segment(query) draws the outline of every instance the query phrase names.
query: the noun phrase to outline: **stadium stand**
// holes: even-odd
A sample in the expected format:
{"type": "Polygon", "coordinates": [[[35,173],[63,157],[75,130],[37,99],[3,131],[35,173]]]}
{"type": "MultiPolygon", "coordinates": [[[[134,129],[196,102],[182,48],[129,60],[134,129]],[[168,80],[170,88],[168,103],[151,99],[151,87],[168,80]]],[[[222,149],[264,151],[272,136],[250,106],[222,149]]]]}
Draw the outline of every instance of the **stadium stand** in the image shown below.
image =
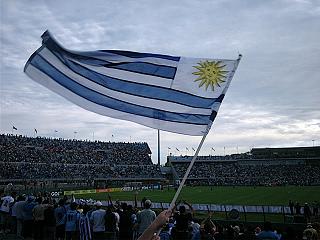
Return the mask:
{"type": "Polygon", "coordinates": [[[97,178],[102,179],[162,179],[160,168],[152,163],[150,155],[151,153],[150,149],[146,143],[133,143],[92,142],[73,140],[69,140],[42,138],[31,138],[22,136],[2,135],[0,137],[0,168],[5,170],[0,172],[0,179],[14,180],[15,179],[30,179],[34,180],[53,179],[93,179],[97,178]]]}
{"type": "MultiPolygon", "coordinates": [[[[261,185],[265,186],[278,185],[296,185],[300,186],[313,185],[320,185],[320,147],[303,147],[299,148],[275,148],[253,149],[248,153],[228,155],[226,156],[199,156],[196,161],[194,166],[191,171],[189,176],[187,182],[191,184],[202,185],[242,185],[257,186],[261,185]]],[[[178,179],[182,178],[192,158],[189,156],[168,156],[167,166],[171,166],[174,176],[178,179]]]]}
{"type": "MultiPolygon", "coordinates": [[[[85,141],[26,137],[0,134],[0,178],[1,182],[55,181],[59,182],[64,181],[72,184],[102,180],[115,182],[122,181],[132,182],[146,180],[150,182],[165,181],[159,166],[153,164],[150,157],[151,151],[146,143],[133,143],[89,142],[85,141]]],[[[44,191],[36,195],[18,196],[14,193],[6,191],[1,193],[1,214],[0,237],[4,239],[22,239],[29,236],[35,239],[55,239],[56,233],[64,236],[69,233],[70,229],[66,227],[68,214],[76,216],[74,224],[78,226],[73,232],[77,239],[93,239],[88,236],[102,237],[104,239],[117,239],[136,240],[138,236],[137,230],[141,221],[141,214],[142,210],[135,206],[118,203],[111,205],[105,210],[100,208],[100,204],[76,203],[71,199],[56,199],[44,191]],[[103,216],[102,221],[97,225],[99,221],[94,221],[97,215],[103,216]],[[99,232],[90,232],[94,229],[103,229],[99,232]],[[62,213],[59,219],[58,213],[62,213]]],[[[320,185],[320,147],[312,148],[266,149],[254,149],[249,153],[237,154],[225,156],[199,156],[188,180],[188,184],[203,185],[302,185],[320,185]]],[[[202,239],[259,239],[260,232],[272,230],[276,234],[274,239],[300,239],[304,237],[320,235],[320,227],[318,223],[295,225],[294,229],[289,225],[282,226],[278,224],[273,227],[269,223],[250,225],[237,222],[237,225],[222,221],[214,220],[214,215],[204,219],[197,219],[192,212],[186,212],[177,207],[162,229],[160,236],[160,240],[171,239],[202,239]],[[183,229],[177,228],[179,221],[185,224],[183,229]]],[[[191,160],[191,156],[168,156],[166,171],[166,176],[171,175],[170,180],[180,180],[191,160]]]]}

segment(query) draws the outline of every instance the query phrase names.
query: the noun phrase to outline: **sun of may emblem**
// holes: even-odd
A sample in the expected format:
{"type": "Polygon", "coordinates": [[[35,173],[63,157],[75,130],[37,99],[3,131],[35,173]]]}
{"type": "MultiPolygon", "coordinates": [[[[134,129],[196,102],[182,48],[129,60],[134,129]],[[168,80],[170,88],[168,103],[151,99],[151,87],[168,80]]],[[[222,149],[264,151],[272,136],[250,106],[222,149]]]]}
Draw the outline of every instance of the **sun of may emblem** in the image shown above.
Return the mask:
{"type": "Polygon", "coordinates": [[[205,60],[207,61],[199,62],[197,66],[193,66],[200,71],[194,72],[191,74],[198,75],[198,77],[195,81],[195,82],[200,81],[199,86],[201,88],[204,84],[205,86],[206,91],[210,85],[211,88],[213,92],[215,86],[221,87],[220,86],[221,83],[225,82],[226,75],[228,71],[224,71],[224,69],[225,65],[220,61],[211,61],[205,60]]]}

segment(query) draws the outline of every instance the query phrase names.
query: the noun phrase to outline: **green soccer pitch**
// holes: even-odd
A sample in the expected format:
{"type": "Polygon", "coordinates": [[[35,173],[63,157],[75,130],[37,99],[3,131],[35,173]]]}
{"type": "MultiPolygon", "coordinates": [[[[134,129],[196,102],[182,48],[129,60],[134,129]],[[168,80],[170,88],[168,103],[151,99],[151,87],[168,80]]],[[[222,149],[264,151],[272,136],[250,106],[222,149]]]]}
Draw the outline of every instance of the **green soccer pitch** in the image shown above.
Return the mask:
{"type": "MultiPolygon", "coordinates": [[[[204,204],[216,204],[249,205],[282,205],[287,206],[290,199],[295,202],[298,201],[302,206],[305,202],[310,203],[320,200],[320,186],[292,186],[270,187],[213,187],[202,187],[184,187],[178,199],[182,199],[193,204],[199,203],[204,204]]],[[[137,200],[139,201],[145,197],[152,200],[154,202],[165,202],[170,203],[174,195],[175,191],[174,189],[166,189],[162,190],[147,190],[128,192],[115,192],[109,193],[113,201],[117,200],[124,201],[134,201],[134,195],[137,194],[137,200]]],[[[108,196],[108,193],[96,193],[94,194],[90,194],[76,195],[75,197],[77,198],[101,200],[107,200],[108,196]]]]}

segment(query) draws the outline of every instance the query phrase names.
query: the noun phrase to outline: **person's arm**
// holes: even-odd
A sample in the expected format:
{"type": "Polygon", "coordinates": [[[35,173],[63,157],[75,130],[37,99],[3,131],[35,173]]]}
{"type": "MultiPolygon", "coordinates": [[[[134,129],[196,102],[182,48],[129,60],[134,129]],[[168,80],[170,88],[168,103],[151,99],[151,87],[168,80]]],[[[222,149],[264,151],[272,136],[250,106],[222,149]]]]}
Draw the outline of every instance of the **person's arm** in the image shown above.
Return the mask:
{"type": "Polygon", "coordinates": [[[169,218],[171,215],[172,211],[170,210],[165,210],[161,212],[151,224],[143,233],[138,239],[139,240],[147,240],[156,239],[155,237],[154,239],[155,233],[156,233],[161,230],[161,229],[165,223],[169,220],[169,218]]]}
{"type": "Polygon", "coordinates": [[[183,203],[187,205],[189,208],[192,215],[193,218],[194,216],[194,210],[191,204],[190,204],[186,201],[184,199],[183,203]]]}

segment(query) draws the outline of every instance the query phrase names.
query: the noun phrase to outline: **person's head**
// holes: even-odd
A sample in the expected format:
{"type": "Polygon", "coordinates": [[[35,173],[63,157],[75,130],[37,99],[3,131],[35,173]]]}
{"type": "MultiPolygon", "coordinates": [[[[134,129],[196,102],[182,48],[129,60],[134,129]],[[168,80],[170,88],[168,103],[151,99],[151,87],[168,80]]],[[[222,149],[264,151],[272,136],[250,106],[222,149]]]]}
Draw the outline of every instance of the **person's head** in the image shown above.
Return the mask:
{"type": "Polygon", "coordinates": [[[145,208],[148,209],[150,208],[152,204],[151,200],[147,199],[144,203],[145,208]]]}
{"type": "Polygon", "coordinates": [[[127,210],[130,212],[134,211],[133,210],[133,206],[129,204],[127,207],[127,210]]]}
{"type": "Polygon", "coordinates": [[[72,202],[70,205],[70,209],[72,210],[76,210],[76,209],[78,205],[76,202],[72,202]]]}
{"type": "Polygon", "coordinates": [[[90,206],[88,206],[87,204],[83,206],[83,214],[85,214],[90,211],[90,206]]]}
{"type": "Polygon", "coordinates": [[[121,205],[122,210],[125,211],[128,209],[128,206],[126,202],[122,202],[121,205]]]}
{"type": "Polygon", "coordinates": [[[65,200],[64,199],[60,199],[58,203],[59,206],[64,206],[65,202],[65,200]]]}
{"type": "Polygon", "coordinates": [[[264,231],[272,231],[272,226],[271,222],[268,221],[264,223],[264,231]]]}
{"type": "Polygon", "coordinates": [[[234,233],[234,235],[237,236],[240,234],[240,227],[239,226],[235,226],[233,227],[234,233]]]}
{"type": "Polygon", "coordinates": [[[308,228],[304,230],[303,235],[303,240],[316,240],[318,239],[318,235],[315,229],[311,228],[308,228]]]}
{"type": "Polygon", "coordinates": [[[254,234],[259,234],[261,232],[261,228],[259,227],[260,226],[256,227],[254,231],[256,233],[254,234]]]}
{"type": "Polygon", "coordinates": [[[96,208],[99,209],[102,207],[102,203],[99,201],[98,200],[95,204],[96,208]]]}
{"type": "Polygon", "coordinates": [[[35,200],[34,196],[31,195],[27,197],[27,202],[29,202],[29,203],[34,201],[35,200]]]}
{"type": "Polygon", "coordinates": [[[186,211],[186,209],[184,205],[181,205],[179,208],[179,212],[181,213],[185,213],[186,211]]]}

